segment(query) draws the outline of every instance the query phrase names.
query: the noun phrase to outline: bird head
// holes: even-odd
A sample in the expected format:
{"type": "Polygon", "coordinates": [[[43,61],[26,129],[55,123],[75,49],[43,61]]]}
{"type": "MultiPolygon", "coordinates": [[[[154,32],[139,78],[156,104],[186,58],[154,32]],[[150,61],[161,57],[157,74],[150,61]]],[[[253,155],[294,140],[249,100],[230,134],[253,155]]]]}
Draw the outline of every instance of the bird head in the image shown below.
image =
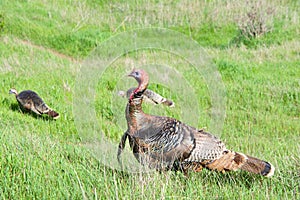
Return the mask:
{"type": "Polygon", "coordinates": [[[13,88],[9,90],[9,94],[13,94],[17,95],[18,94],[16,89],[13,88]]]}
{"type": "Polygon", "coordinates": [[[148,74],[142,69],[133,69],[131,73],[127,76],[131,77],[135,78],[135,79],[138,83],[139,84],[137,88],[131,93],[130,98],[131,99],[133,98],[134,94],[139,93],[137,92],[144,91],[146,89],[147,89],[148,84],[149,80],[148,74]]]}
{"type": "Polygon", "coordinates": [[[141,69],[133,69],[132,71],[128,76],[135,78],[138,83],[141,84],[145,78],[146,77],[148,77],[147,73],[143,70],[141,69]]]}

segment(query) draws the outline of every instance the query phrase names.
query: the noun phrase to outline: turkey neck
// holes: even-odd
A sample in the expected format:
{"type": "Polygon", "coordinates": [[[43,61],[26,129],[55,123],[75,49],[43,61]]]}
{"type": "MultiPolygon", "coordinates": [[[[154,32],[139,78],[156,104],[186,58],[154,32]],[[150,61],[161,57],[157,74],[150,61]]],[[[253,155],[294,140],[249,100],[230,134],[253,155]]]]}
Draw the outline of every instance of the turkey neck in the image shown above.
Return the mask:
{"type": "Polygon", "coordinates": [[[126,117],[130,134],[134,134],[135,133],[131,131],[138,130],[141,124],[139,122],[144,118],[146,114],[143,112],[142,107],[143,98],[142,96],[145,90],[142,91],[135,94],[134,94],[133,98],[129,100],[129,101],[126,108],[126,117]]]}
{"type": "Polygon", "coordinates": [[[140,79],[136,79],[139,84],[137,88],[133,91],[132,92],[130,96],[129,101],[126,108],[126,118],[128,126],[129,134],[133,135],[136,131],[140,129],[146,117],[146,115],[143,111],[142,109],[143,95],[148,86],[149,80],[148,76],[149,75],[145,74],[140,79]]]}

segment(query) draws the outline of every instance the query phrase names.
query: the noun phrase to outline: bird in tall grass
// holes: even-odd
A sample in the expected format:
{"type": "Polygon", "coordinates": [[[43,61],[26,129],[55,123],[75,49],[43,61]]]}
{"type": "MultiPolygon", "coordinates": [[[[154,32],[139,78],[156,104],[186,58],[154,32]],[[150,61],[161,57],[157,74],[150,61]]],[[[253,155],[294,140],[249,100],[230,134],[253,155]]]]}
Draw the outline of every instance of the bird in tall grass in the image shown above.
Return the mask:
{"type": "Polygon", "coordinates": [[[170,170],[181,171],[186,174],[190,170],[197,172],[205,168],[212,170],[224,172],[227,171],[234,171],[239,169],[264,176],[269,177],[273,175],[275,169],[271,163],[242,153],[227,149],[224,143],[219,139],[210,133],[203,130],[192,127],[176,119],[164,116],[157,116],[144,113],[142,108],[143,96],[147,88],[149,81],[148,73],[141,69],[135,69],[128,75],[134,78],[138,83],[138,87],[131,92],[126,108],[126,117],[128,128],[126,132],[131,139],[130,145],[135,157],[141,164],[157,170],[170,170]]]}
{"type": "Polygon", "coordinates": [[[27,111],[31,111],[38,115],[46,114],[54,119],[60,118],[59,117],[59,113],[58,113],[50,108],[42,99],[36,92],[29,90],[25,90],[19,93],[18,93],[16,89],[13,88],[9,90],[10,95],[11,94],[14,94],[21,109],[27,111]]]}

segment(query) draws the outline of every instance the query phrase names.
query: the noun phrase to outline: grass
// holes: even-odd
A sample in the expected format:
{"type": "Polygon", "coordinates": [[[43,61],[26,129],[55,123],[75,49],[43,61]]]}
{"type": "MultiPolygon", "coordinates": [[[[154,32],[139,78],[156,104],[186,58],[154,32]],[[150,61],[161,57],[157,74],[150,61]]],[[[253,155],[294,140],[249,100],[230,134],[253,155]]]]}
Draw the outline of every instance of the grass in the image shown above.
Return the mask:
{"type": "MultiPolygon", "coordinates": [[[[245,12],[245,3],[237,1],[165,1],[161,3],[149,0],[145,1],[70,1],[59,2],[53,1],[5,1],[0,2],[0,140],[0,195],[2,199],[142,199],[238,199],[300,199],[300,149],[299,100],[300,88],[299,2],[290,0],[262,1],[262,8],[273,7],[276,14],[272,19],[273,30],[257,38],[247,38],[240,34],[238,27],[238,20],[245,12]],[[112,36],[135,28],[162,27],[178,31],[197,41],[210,56],[220,72],[226,91],[226,116],[222,133],[214,133],[226,142],[228,148],[270,161],[276,168],[275,175],[270,179],[240,171],[222,174],[205,170],[200,173],[190,173],[188,179],[179,173],[169,172],[165,173],[133,174],[112,169],[96,158],[103,152],[91,152],[85,145],[85,138],[80,132],[73,112],[75,99],[85,97],[76,92],[76,79],[83,61],[93,48],[100,45],[112,36]],[[14,97],[8,94],[8,90],[13,87],[19,90],[32,89],[42,96],[48,105],[59,112],[62,116],[55,122],[45,117],[35,117],[30,114],[21,112],[14,97]]],[[[205,77],[191,71],[192,67],[182,57],[159,50],[139,50],[125,54],[114,61],[97,82],[95,98],[95,119],[87,118],[87,124],[94,119],[110,141],[116,144],[126,129],[124,113],[126,101],[116,96],[117,90],[125,90],[134,84],[133,80],[123,77],[132,65],[155,69],[156,64],[168,66],[180,73],[183,83],[189,88],[188,101],[173,86],[159,83],[156,77],[150,77],[150,88],[173,100],[176,104],[176,108],[164,108],[160,106],[144,105],[147,112],[175,117],[200,128],[205,127],[210,130],[210,113],[212,104],[208,87],[205,82],[205,77]]],[[[82,117],[91,116],[83,108],[82,117]]],[[[112,157],[107,162],[115,162],[116,157],[112,157]]]]}

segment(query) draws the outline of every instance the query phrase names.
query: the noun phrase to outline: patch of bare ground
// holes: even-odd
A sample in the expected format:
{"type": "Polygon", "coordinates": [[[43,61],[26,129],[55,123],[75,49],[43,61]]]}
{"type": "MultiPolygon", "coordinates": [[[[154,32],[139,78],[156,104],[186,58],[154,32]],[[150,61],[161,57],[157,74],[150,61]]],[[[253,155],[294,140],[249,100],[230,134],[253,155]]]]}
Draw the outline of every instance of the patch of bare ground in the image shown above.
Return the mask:
{"type": "Polygon", "coordinates": [[[49,52],[56,56],[60,58],[66,59],[74,63],[81,63],[81,60],[79,60],[75,58],[64,54],[55,50],[38,45],[35,44],[28,40],[24,40],[16,38],[16,41],[24,45],[26,45],[36,49],[49,52]]]}

